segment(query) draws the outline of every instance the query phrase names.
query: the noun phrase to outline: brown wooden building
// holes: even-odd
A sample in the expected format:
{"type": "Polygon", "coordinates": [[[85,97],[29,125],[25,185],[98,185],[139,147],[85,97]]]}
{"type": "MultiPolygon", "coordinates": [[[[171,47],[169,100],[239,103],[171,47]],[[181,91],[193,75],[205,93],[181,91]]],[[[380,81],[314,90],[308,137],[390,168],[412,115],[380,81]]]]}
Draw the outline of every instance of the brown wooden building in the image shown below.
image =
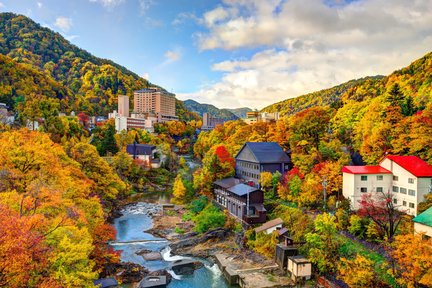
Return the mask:
{"type": "Polygon", "coordinates": [[[255,187],[252,187],[241,182],[241,180],[236,178],[227,178],[214,182],[214,186],[215,202],[223,208],[228,210],[230,214],[248,224],[264,223],[266,220],[266,211],[263,205],[264,198],[263,191],[255,187]]]}

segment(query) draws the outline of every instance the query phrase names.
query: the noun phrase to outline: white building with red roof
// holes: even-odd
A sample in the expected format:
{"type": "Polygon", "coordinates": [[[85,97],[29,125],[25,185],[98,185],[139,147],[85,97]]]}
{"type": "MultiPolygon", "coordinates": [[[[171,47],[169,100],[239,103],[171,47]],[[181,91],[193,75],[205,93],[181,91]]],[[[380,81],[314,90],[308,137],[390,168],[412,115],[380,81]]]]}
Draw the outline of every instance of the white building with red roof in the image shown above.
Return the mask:
{"type": "Polygon", "coordinates": [[[343,193],[344,197],[350,199],[353,211],[359,208],[359,201],[364,193],[369,193],[386,192],[391,191],[393,195],[393,202],[402,210],[408,214],[415,216],[417,215],[417,205],[425,200],[424,196],[432,191],[432,165],[427,164],[426,162],[415,156],[387,156],[376,166],[346,166],[342,169],[343,175],[343,193]]]}

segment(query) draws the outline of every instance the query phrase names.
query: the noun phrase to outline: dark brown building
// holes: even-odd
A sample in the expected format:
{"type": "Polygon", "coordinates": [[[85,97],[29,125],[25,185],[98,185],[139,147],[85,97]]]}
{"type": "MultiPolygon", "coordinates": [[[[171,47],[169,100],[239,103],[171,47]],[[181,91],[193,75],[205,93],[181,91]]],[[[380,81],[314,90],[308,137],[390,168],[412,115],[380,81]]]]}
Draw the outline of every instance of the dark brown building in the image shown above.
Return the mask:
{"type": "Polygon", "coordinates": [[[235,157],[236,165],[236,176],[243,179],[248,182],[253,182],[256,187],[259,187],[260,173],[265,171],[273,173],[278,171],[283,174],[290,170],[292,167],[291,159],[278,143],[274,142],[246,142],[235,157]]]}
{"type": "Polygon", "coordinates": [[[257,188],[242,183],[240,179],[234,178],[227,178],[214,182],[214,188],[215,200],[217,204],[223,208],[228,210],[230,214],[248,224],[264,223],[266,220],[266,211],[263,205],[264,198],[263,191],[257,188]]]}

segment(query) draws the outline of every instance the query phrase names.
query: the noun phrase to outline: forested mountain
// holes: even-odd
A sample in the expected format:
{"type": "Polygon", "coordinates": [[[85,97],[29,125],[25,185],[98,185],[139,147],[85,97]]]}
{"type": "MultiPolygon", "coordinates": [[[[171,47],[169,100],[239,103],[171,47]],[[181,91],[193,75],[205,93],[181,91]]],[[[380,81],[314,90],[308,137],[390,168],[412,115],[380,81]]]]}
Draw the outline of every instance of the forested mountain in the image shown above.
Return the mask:
{"type": "MultiPolygon", "coordinates": [[[[116,108],[117,96],[121,94],[132,96],[134,90],[142,89],[150,85],[155,86],[124,67],[109,60],[98,58],[72,44],[59,34],[41,26],[25,16],[8,13],[0,13],[0,53],[6,56],[1,56],[0,76],[0,101],[5,102],[11,107],[33,95],[42,95],[59,99],[65,111],[83,111],[91,115],[104,115],[116,108]]],[[[188,120],[197,116],[182,110],[177,112],[188,120]]],[[[178,103],[177,108],[184,109],[182,105],[178,103]]]]}
{"type": "Polygon", "coordinates": [[[357,90],[357,87],[362,86],[373,86],[381,80],[384,76],[376,76],[372,77],[367,77],[355,80],[351,80],[347,82],[331,88],[318,91],[293,98],[287,99],[277,103],[268,106],[262,109],[262,112],[274,112],[279,111],[283,115],[292,115],[304,109],[315,106],[323,106],[328,105],[337,106],[341,100],[342,96],[346,93],[350,94],[357,90]]]}
{"type": "Polygon", "coordinates": [[[201,116],[205,113],[209,113],[213,116],[224,119],[225,120],[235,120],[240,118],[233,113],[231,112],[227,109],[220,109],[212,105],[208,104],[202,104],[190,99],[189,100],[185,100],[184,103],[188,110],[193,111],[201,116]]]}
{"type": "Polygon", "coordinates": [[[244,107],[240,108],[236,108],[230,109],[232,108],[227,108],[225,109],[231,112],[239,118],[245,118],[246,116],[246,112],[254,111],[251,108],[247,107],[244,107]]]}

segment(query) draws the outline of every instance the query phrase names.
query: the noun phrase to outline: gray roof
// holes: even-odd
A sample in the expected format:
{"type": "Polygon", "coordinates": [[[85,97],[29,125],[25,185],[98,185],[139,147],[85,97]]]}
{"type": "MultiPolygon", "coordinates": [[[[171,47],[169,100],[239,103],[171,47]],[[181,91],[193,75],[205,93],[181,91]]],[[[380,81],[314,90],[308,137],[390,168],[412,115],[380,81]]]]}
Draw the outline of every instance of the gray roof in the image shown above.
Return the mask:
{"type": "Polygon", "coordinates": [[[131,155],[152,155],[154,149],[155,151],[156,147],[156,146],[144,144],[129,144],[131,145],[127,145],[126,150],[127,153],[131,155]]]}
{"type": "Polygon", "coordinates": [[[241,183],[229,188],[228,191],[233,193],[239,196],[243,196],[248,194],[259,190],[258,188],[254,187],[241,183]]]}
{"type": "Polygon", "coordinates": [[[286,153],[278,143],[274,142],[246,142],[244,146],[240,150],[236,157],[237,158],[245,147],[248,147],[255,157],[259,163],[290,163],[291,161],[286,153]]]}
{"type": "Polygon", "coordinates": [[[240,179],[235,178],[233,177],[229,177],[231,178],[227,178],[219,180],[214,182],[214,184],[222,187],[226,189],[227,189],[236,185],[240,183],[240,179]]]}

